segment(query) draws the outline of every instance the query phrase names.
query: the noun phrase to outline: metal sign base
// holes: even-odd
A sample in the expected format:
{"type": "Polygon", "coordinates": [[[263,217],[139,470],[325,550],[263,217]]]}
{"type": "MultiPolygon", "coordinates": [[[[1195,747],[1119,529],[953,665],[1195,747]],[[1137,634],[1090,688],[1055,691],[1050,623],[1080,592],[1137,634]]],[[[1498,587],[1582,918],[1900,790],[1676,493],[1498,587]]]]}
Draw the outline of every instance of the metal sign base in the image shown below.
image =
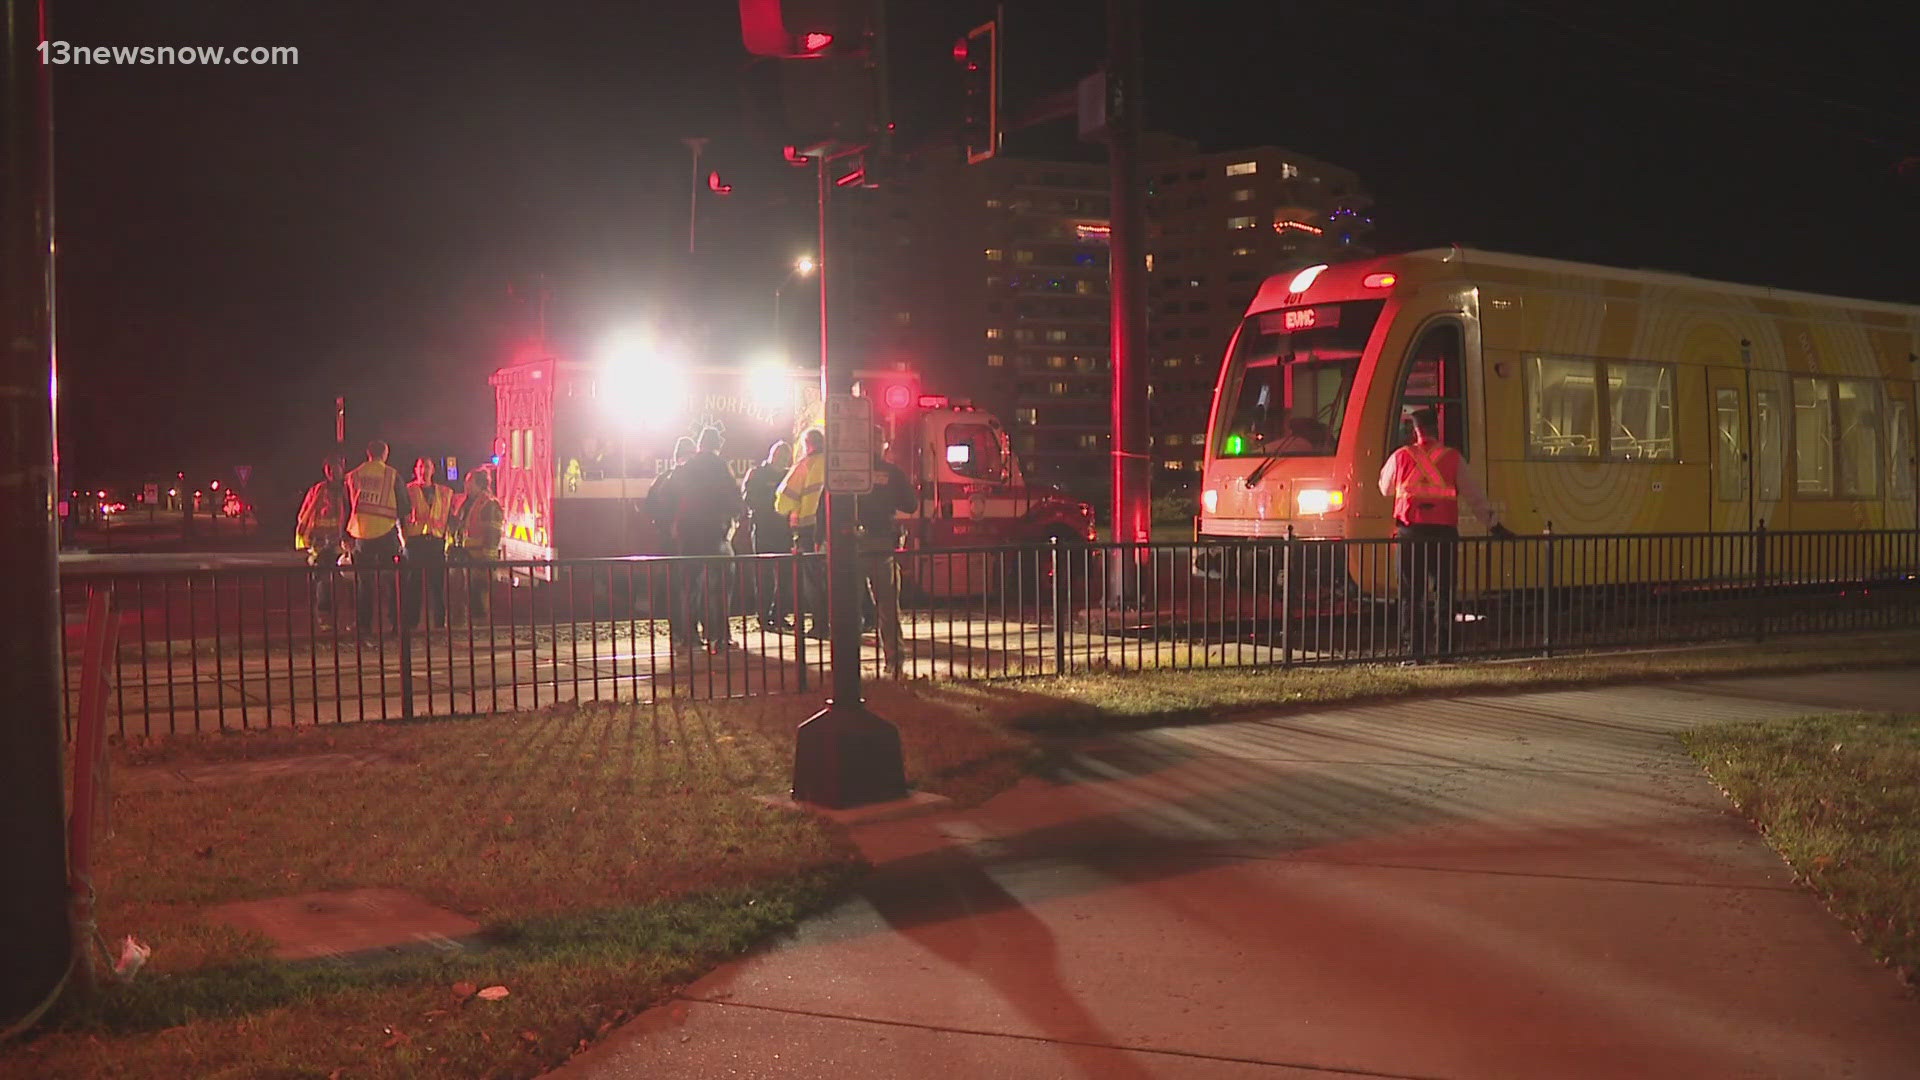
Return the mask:
{"type": "Polygon", "coordinates": [[[829,699],[827,706],[797,728],[792,798],[796,801],[836,810],[901,799],[907,796],[900,736],[894,725],[868,710],[862,701],[843,705],[829,699]]]}

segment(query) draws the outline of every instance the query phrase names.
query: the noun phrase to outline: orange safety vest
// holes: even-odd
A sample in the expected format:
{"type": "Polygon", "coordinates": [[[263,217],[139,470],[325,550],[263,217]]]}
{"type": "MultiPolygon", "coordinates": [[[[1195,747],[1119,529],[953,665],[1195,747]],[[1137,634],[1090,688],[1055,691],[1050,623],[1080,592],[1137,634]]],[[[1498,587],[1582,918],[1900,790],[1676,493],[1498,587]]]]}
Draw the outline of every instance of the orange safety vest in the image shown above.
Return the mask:
{"type": "Polygon", "coordinates": [[[351,510],[347,530],[354,539],[364,540],[382,537],[393,531],[398,522],[398,471],[385,463],[370,459],[350,472],[346,480],[351,510]]]}
{"type": "Polygon", "coordinates": [[[429,481],[425,483],[414,481],[407,485],[409,504],[408,513],[403,525],[404,535],[409,538],[425,535],[445,539],[451,507],[452,489],[429,481]]]}
{"type": "Polygon", "coordinates": [[[1395,521],[1408,525],[1432,525],[1457,527],[1459,519],[1457,481],[1461,458],[1458,452],[1444,446],[1431,450],[1415,444],[1399,448],[1395,456],[1405,455],[1396,468],[1394,512],[1395,521]]]}

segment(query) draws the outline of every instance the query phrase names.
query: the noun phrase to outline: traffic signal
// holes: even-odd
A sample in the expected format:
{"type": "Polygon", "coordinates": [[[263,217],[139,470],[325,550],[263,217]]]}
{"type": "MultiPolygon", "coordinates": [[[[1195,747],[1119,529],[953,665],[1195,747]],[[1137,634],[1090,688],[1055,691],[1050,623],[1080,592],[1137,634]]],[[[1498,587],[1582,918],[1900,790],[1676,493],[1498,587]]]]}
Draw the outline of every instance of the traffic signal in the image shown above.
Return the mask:
{"type": "Polygon", "coordinates": [[[866,145],[879,130],[882,111],[874,54],[875,0],[740,0],[742,39],[749,53],[778,60],[768,75],[774,85],[765,86],[767,110],[778,115],[784,141],[801,148],[831,142],[846,145],[866,145]]]}
{"type": "Polygon", "coordinates": [[[823,58],[864,50],[867,25],[867,0],[739,0],[743,44],[754,55],[789,59],[823,58]]]}
{"type": "Polygon", "coordinates": [[[990,21],[973,29],[954,45],[953,56],[962,69],[963,105],[961,140],[969,165],[994,157],[1000,146],[999,54],[1000,42],[996,21],[990,21]]]}

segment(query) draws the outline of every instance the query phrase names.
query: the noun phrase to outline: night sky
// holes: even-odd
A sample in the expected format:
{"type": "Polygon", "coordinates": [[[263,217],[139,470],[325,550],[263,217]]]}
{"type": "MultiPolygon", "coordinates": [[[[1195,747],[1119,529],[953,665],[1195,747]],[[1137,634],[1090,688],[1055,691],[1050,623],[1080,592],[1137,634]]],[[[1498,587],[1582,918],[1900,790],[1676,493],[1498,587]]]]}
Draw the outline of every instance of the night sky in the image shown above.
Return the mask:
{"type": "MultiPolygon", "coordinates": [[[[478,452],[492,434],[488,373],[533,326],[532,305],[515,301],[547,288],[549,336],[580,356],[612,330],[649,318],[715,323],[714,348],[754,348],[788,261],[811,247],[811,177],[779,163],[779,141],[755,123],[742,87],[746,61],[731,0],[516,4],[479,0],[432,13],[357,2],[51,0],[52,37],[80,45],[233,44],[298,46],[298,67],[64,67],[55,69],[63,442],[76,482],[116,482],[163,470],[253,464],[290,488],[309,482],[313,456],[330,445],[333,395],[347,393],[357,440],[415,410],[418,430],[459,434],[400,452],[478,452]],[[713,137],[705,161],[737,189],[701,204],[699,258],[688,267],[688,134],[713,137]]],[[[1449,242],[1847,295],[1920,303],[1920,124],[1914,112],[1910,24],[1864,22],[1831,5],[1771,18],[1752,5],[1695,16],[1678,4],[1383,0],[1242,4],[1148,0],[1147,97],[1151,125],[1219,149],[1267,142],[1355,169],[1376,197],[1377,247],[1387,251],[1449,242]]],[[[1038,93],[1069,88],[1098,62],[1105,43],[1100,0],[1008,0],[1007,75],[1013,110],[1038,93]]],[[[948,25],[968,23],[969,3],[894,0],[902,40],[951,41],[948,25]]],[[[946,79],[953,69],[940,46],[917,79],[946,79]]]]}

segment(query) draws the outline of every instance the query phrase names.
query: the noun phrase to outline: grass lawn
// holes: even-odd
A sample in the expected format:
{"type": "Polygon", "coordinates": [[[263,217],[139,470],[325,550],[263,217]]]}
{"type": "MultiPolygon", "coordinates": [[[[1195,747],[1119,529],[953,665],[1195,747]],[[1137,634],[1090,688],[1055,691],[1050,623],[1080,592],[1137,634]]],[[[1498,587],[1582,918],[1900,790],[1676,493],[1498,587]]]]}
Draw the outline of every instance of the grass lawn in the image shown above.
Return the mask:
{"type": "MultiPolygon", "coordinates": [[[[134,982],[63,1002],[33,1040],[0,1050],[0,1077],[529,1077],[547,1069],[719,961],[762,942],[844,893],[863,870],[847,838],[815,819],[772,810],[754,799],[789,787],[793,727],[815,708],[809,698],[773,697],[653,708],[603,704],[466,720],[355,724],[221,735],[116,748],[112,837],[97,852],[100,928],[110,941],[132,933],[155,949],[134,982]],[[340,962],[272,960],[267,940],[209,922],[205,909],[228,901],[374,887],[403,889],[482,924],[482,947],[340,962]],[[325,755],[358,764],[284,776],[185,784],[155,774],[216,764],[325,755]],[[504,985],[506,998],[486,1001],[474,990],[504,985]]],[[[1056,735],[1375,697],[1889,663],[1920,658],[1920,635],[1906,634],[1626,655],[1438,667],[1156,672],[984,684],[870,684],[869,704],[900,726],[911,783],[970,805],[1011,784],[1056,735]]]]}
{"type": "Polygon", "coordinates": [[[1795,871],[1879,958],[1893,966],[1911,983],[1920,970],[1920,715],[1837,714],[1701,728],[1685,737],[1688,748],[1735,803],[1757,825],[1795,871]]]}

